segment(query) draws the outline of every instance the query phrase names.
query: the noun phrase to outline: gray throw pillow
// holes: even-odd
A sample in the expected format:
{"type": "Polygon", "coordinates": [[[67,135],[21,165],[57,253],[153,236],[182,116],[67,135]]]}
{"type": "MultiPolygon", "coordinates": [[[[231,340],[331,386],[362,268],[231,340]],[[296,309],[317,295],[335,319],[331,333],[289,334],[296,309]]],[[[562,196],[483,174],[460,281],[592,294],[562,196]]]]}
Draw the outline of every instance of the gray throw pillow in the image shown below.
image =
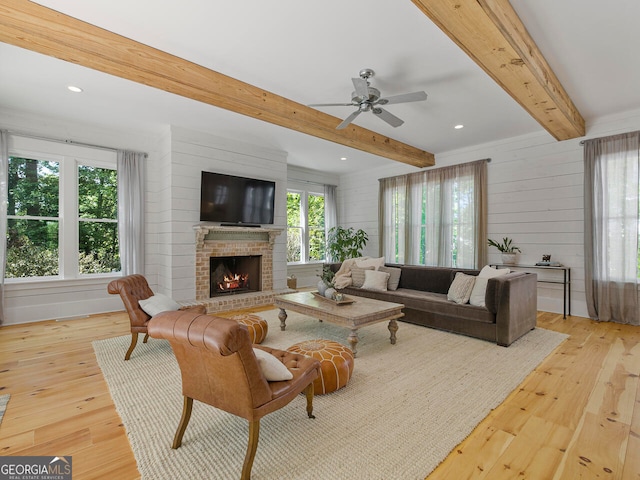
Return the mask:
{"type": "Polygon", "coordinates": [[[374,270],[373,266],[364,268],[353,266],[351,268],[352,286],[359,288],[363,286],[365,279],[365,270],[374,270]]]}
{"type": "Polygon", "coordinates": [[[401,273],[401,268],[382,266],[377,269],[380,271],[385,272],[390,274],[388,281],[387,290],[397,290],[399,284],[401,273]]]}

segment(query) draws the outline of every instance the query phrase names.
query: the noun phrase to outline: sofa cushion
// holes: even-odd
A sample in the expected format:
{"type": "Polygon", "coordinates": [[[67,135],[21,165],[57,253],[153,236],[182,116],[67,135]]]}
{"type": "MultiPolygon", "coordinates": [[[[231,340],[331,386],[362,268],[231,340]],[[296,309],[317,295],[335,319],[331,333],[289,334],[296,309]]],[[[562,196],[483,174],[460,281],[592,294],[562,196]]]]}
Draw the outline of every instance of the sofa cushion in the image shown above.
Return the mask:
{"type": "Polygon", "coordinates": [[[447,299],[459,304],[464,304],[468,303],[476,278],[475,276],[468,275],[461,272],[457,272],[447,294],[447,299]]]}
{"type": "Polygon", "coordinates": [[[343,292],[350,295],[361,296],[394,303],[400,303],[405,305],[404,312],[408,309],[422,312],[426,315],[431,315],[431,312],[436,315],[447,318],[456,317],[467,320],[471,320],[486,323],[495,323],[496,319],[495,314],[491,312],[484,307],[473,306],[469,304],[457,304],[448,300],[446,293],[442,294],[408,289],[399,288],[395,291],[383,291],[367,290],[360,288],[347,287],[343,292]]]}
{"type": "Polygon", "coordinates": [[[362,286],[363,289],[385,291],[387,290],[387,284],[389,277],[389,273],[372,270],[365,270],[365,280],[362,286]]]}
{"type": "Polygon", "coordinates": [[[383,272],[389,273],[389,277],[387,287],[387,289],[392,291],[397,290],[402,272],[401,268],[391,267],[386,266],[382,266],[377,269],[383,272]]]}
{"type": "Polygon", "coordinates": [[[384,265],[384,257],[377,257],[379,258],[374,258],[356,259],[356,266],[361,268],[372,267],[377,271],[380,266],[384,265]]]}
{"type": "Polygon", "coordinates": [[[365,270],[374,270],[373,266],[363,268],[355,266],[352,266],[351,268],[352,286],[356,287],[360,287],[364,284],[365,278],[365,270]]]}
{"type": "Polygon", "coordinates": [[[451,268],[441,267],[433,267],[413,266],[402,266],[402,273],[399,284],[399,288],[409,289],[446,294],[452,281],[451,268]]]}
{"type": "Polygon", "coordinates": [[[472,305],[481,306],[485,306],[485,296],[488,279],[508,274],[510,271],[508,268],[498,269],[493,268],[487,265],[479,273],[472,291],[469,302],[472,305]]]}

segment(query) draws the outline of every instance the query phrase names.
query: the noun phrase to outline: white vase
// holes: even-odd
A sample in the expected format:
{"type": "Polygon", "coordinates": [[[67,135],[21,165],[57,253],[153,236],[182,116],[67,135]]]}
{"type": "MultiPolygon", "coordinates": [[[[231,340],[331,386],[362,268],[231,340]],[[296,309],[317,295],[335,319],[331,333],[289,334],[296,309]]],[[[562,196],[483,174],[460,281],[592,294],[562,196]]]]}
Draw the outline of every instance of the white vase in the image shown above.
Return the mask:
{"type": "Polygon", "coordinates": [[[329,299],[332,299],[336,292],[336,289],[332,287],[328,288],[327,288],[324,294],[325,297],[329,299]]]}
{"type": "Polygon", "coordinates": [[[322,280],[319,280],[317,286],[318,292],[319,294],[324,296],[327,287],[326,283],[322,280]]]}
{"type": "Polygon", "coordinates": [[[514,265],[516,262],[516,253],[502,253],[502,263],[506,265],[514,265]]]}

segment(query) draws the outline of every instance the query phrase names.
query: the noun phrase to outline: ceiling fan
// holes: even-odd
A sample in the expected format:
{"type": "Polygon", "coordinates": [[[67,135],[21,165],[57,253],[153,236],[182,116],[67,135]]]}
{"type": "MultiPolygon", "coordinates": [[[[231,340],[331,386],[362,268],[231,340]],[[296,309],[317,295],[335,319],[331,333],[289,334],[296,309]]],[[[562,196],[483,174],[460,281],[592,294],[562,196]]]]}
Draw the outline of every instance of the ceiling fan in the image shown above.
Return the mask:
{"type": "Polygon", "coordinates": [[[364,112],[371,112],[393,127],[398,127],[404,123],[404,121],[379,106],[386,105],[419,101],[423,101],[427,99],[427,94],[423,91],[403,94],[382,98],[379,90],[370,86],[369,80],[375,73],[372,69],[366,68],[359,71],[359,78],[351,78],[355,89],[352,93],[352,98],[350,103],[309,104],[310,107],[331,106],[354,106],[358,109],[352,113],[339,124],[335,129],[343,129],[353,122],[356,117],[364,112]]]}

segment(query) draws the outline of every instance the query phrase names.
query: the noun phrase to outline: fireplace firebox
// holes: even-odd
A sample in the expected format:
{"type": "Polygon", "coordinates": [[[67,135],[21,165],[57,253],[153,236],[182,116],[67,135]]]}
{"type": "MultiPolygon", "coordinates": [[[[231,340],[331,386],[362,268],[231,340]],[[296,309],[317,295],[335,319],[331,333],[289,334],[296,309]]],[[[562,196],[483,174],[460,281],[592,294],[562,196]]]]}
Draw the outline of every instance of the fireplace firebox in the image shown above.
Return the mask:
{"type": "Polygon", "coordinates": [[[251,255],[247,256],[240,256],[210,257],[210,296],[214,297],[222,295],[229,295],[252,292],[257,292],[262,290],[261,281],[261,272],[262,256],[258,255],[251,255]]]}

